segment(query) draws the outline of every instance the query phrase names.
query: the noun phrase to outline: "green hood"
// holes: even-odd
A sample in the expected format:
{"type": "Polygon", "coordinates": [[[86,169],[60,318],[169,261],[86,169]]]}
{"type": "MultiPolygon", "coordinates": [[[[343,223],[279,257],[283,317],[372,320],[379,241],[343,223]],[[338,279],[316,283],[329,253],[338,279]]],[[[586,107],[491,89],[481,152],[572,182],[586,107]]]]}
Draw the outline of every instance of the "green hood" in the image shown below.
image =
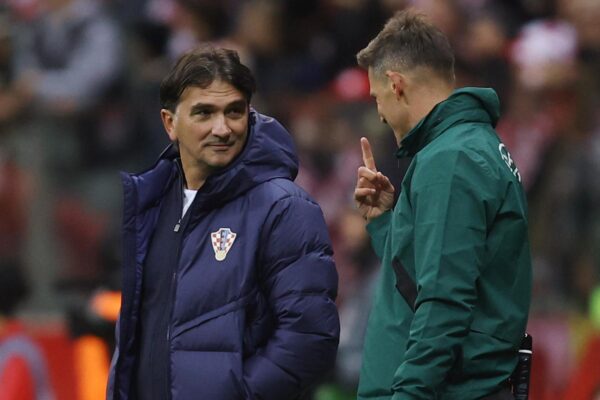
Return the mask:
{"type": "Polygon", "coordinates": [[[435,106],[430,113],[419,122],[406,136],[401,142],[400,147],[396,153],[397,158],[414,156],[420,150],[446,130],[458,123],[475,122],[490,123],[494,128],[500,116],[500,106],[498,97],[494,89],[486,88],[467,87],[456,90],[445,100],[435,106]]]}

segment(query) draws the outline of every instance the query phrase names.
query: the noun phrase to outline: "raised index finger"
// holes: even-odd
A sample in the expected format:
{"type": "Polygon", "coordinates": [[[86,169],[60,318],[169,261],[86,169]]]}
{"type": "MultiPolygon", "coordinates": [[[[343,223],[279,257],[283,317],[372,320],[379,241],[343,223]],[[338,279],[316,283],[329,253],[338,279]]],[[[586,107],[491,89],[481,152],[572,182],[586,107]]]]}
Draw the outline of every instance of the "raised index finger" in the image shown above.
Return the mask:
{"type": "Polygon", "coordinates": [[[370,144],[367,138],[363,137],[361,137],[360,142],[361,140],[361,145],[362,155],[364,166],[373,171],[377,171],[374,158],[370,144]]]}

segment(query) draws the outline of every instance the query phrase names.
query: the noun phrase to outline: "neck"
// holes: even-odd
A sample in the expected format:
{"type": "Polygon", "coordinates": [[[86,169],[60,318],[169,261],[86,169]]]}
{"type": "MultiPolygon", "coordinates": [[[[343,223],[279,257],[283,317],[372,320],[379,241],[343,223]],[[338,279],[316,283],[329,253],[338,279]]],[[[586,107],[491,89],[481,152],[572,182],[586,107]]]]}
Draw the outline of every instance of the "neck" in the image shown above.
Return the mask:
{"type": "Polygon", "coordinates": [[[194,173],[197,171],[185,171],[184,169],[184,173],[186,182],[186,188],[192,190],[199,190],[204,184],[206,180],[206,177],[199,175],[201,174],[194,173]]]}
{"type": "Polygon", "coordinates": [[[418,123],[430,113],[435,106],[445,100],[451,95],[453,88],[447,85],[440,86],[427,86],[421,87],[413,97],[413,111],[411,114],[412,118],[409,120],[411,127],[415,127],[418,123]]]}
{"type": "Polygon", "coordinates": [[[181,161],[186,184],[186,188],[192,190],[199,190],[203,186],[205,182],[208,177],[207,171],[199,165],[188,161],[183,157],[181,157],[181,161]]]}

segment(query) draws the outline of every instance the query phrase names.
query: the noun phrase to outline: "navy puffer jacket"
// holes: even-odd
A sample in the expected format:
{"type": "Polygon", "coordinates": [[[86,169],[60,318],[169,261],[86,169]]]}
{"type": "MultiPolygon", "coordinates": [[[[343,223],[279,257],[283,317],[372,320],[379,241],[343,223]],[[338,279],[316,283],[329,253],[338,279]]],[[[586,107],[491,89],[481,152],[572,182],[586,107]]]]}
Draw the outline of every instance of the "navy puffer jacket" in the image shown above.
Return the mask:
{"type": "MultiPolygon", "coordinates": [[[[193,203],[175,273],[169,332],[170,373],[168,378],[171,399],[235,400],[240,399],[286,400],[295,398],[299,393],[333,367],[339,336],[339,324],[336,306],[337,278],[330,242],[320,207],[292,181],[297,173],[298,164],[291,136],[275,119],[251,111],[248,142],[241,154],[227,168],[208,178],[193,203]],[[222,228],[229,228],[236,236],[225,259],[218,262],[211,235],[222,228]]],[[[167,188],[179,174],[176,162],[177,152],[172,148],[167,150],[153,168],[141,174],[123,174],[125,203],[124,208],[123,239],[124,244],[122,308],[117,329],[117,346],[111,367],[107,399],[129,399],[136,354],[136,329],[139,318],[141,285],[145,259],[167,188]]]]}

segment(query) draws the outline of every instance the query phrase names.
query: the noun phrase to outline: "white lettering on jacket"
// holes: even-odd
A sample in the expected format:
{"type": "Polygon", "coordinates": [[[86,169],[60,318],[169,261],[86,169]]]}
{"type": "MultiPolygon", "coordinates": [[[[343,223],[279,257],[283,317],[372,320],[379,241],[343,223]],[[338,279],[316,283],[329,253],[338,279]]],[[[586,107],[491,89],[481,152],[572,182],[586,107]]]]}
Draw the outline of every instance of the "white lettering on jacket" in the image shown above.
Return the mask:
{"type": "Polygon", "coordinates": [[[511,156],[505,145],[502,143],[500,143],[498,148],[502,159],[503,159],[509,169],[518,180],[520,183],[521,181],[521,176],[518,169],[511,156]]]}

